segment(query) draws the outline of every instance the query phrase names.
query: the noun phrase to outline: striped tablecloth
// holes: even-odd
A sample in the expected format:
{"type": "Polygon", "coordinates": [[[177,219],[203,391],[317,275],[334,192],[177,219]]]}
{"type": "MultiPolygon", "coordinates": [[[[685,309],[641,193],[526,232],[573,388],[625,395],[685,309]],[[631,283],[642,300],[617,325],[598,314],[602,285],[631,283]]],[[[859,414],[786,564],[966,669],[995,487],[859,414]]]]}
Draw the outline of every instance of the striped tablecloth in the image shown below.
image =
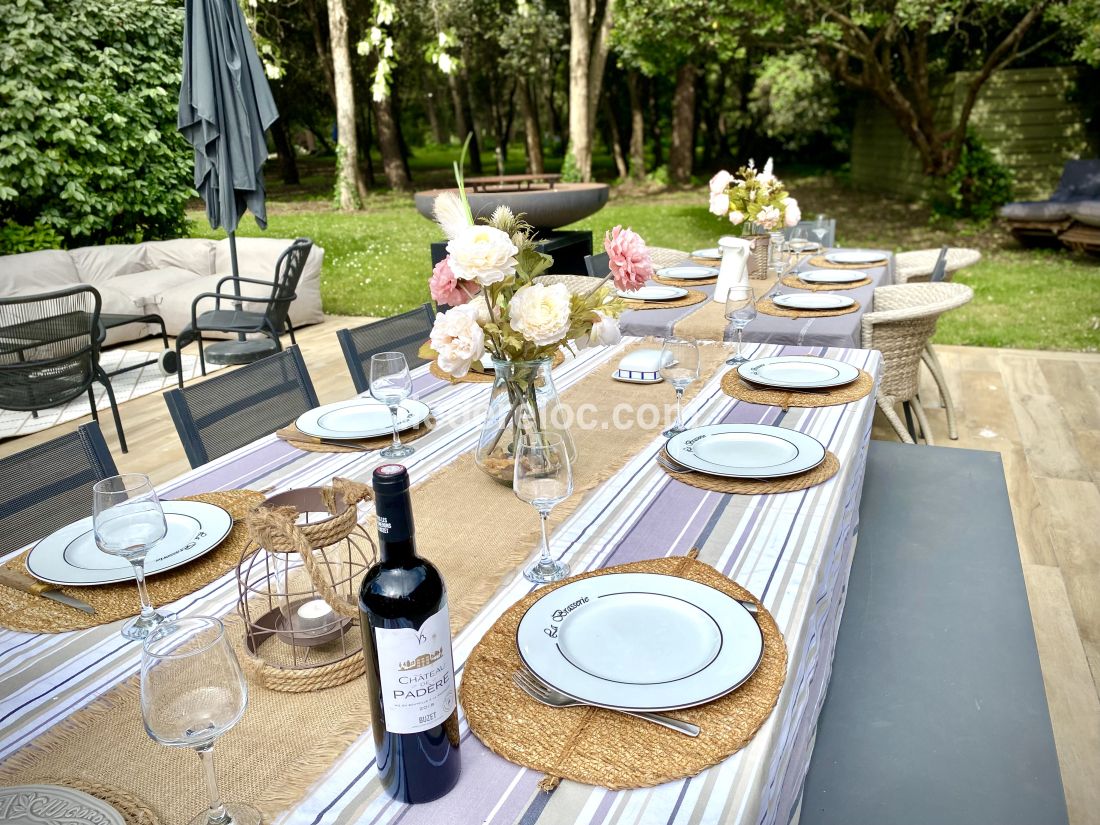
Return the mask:
{"type": "MultiPolygon", "coordinates": [[[[777,424],[814,435],[839,457],[842,470],[830,481],[805,491],[771,496],[729,496],[703,491],[670,479],[652,460],[664,441],[657,437],[616,474],[596,488],[552,536],[552,551],[580,571],[701,548],[700,557],[757,594],[776,618],[788,644],[789,675],[774,712],[748,747],[699,776],[650,789],[616,792],[565,781],[550,794],[537,789],[538,773],[508,763],[482,747],[463,722],[463,775],[456,789],[442,800],[422,806],[403,806],[383,795],[375,778],[373,740],[365,732],[279,823],[362,823],[415,825],[431,823],[558,823],[787,822],[796,808],[810,756],[816,720],[825,694],[853,550],[874,397],[831,408],[782,410],[734,401],[721,391],[716,374],[684,411],[690,425],[723,421],[777,424]]],[[[140,647],[121,638],[116,624],[55,636],[0,631],[0,759],[7,756],[138,669],[140,647]]],[[[379,460],[375,454],[307,454],[269,436],[162,486],[161,493],[174,497],[221,489],[274,487],[279,490],[322,483],[337,475],[366,480],[379,460]]],[[[431,404],[439,422],[437,429],[418,441],[408,465],[415,485],[473,446],[489,385],[452,385],[433,378],[422,367],[415,382],[420,396],[431,404]]],[[[472,648],[499,614],[533,587],[516,572],[454,641],[457,678],[472,648]]],[[[237,589],[232,574],[167,607],[181,614],[224,614],[233,608],[237,589]]],[[[559,391],[618,358],[629,340],[619,346],[586,351],[554,371],[559,391]]],[[[878,375],[881,364],[878,353],[856,350],[797,349],[760,345],[757,355],[804,352],[840,358],[878,375]]]]}

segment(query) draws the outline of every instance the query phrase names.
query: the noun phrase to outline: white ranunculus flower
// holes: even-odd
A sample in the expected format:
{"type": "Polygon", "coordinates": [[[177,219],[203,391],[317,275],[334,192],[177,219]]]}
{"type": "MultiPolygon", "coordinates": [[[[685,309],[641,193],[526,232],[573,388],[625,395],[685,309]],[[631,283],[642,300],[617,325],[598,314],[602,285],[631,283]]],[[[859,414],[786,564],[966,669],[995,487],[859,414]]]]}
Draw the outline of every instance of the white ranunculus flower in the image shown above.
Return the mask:
{"type": "Polygon", "coordinates": [[[797,226],[801,219],[801,212],[797,201],[792,197],[783,198],[784,207],[784,221],[787,227],[792,227],[797,226]]]}
{"type": "Polygon", "coordinates": [[[546,286],[539,284],[530,284],[519,289],[512,297],[509,306],[509,321],[511,328],[539,347],[561,342],[570,329],[570,295],[563,283],[546,286]]]}
{"type": "Polygon", "coordinates": [[[728,194],[725,193],[711,194],[709,208],[711,213],[717,216],[723,216],[729,211],[730,200],[728,194]]]}
{"type": "Polygon", "coordinates": [[[474,225],[466,228],[447,244],[451,269],[459,279],[477,281],[482,287],[497,283],[512,277],[516,271],[518,250],[506,233],[488,225],[474,225]]]}
{"type": "Polygon", "coordinates": [[[745,215],[741,211],[737,210],[733,210],[728,215],[730,222],[734,225],[740,225],[745,219],[745,215]]]}
{"type": "Polygon", "coordinates": [[[727,170],[721,170],[710,179],[709,188],[712,195],[722,194],[734,178],[727,170]]]}
{"type": "Polygon", "coordinates": [[[576,342],[578,348],[583,349],[598,346],[618,344],[621,339],[622,335],[618,320],[601,312],[597,311],[598,320],[593,324],[591,332],[577,337],[576,342]]]}
{"type": "Polygon", "coordinates": [[[782,217],[778,208],[774,206],[764,206],[758,213],[755,222],[764,228],[770,231],[776,229],[780,222],[782,217]]]}
{"type": "Polygon", "coordinates": [[[456,307],[437,315],[430,336],[431,344],[437,355],[437,363],[442,370],[457,378],[465,375],[474,361],[481,359],[485,352],[483,331],[478,322],[478,311],[475,303],[456,307]]]}

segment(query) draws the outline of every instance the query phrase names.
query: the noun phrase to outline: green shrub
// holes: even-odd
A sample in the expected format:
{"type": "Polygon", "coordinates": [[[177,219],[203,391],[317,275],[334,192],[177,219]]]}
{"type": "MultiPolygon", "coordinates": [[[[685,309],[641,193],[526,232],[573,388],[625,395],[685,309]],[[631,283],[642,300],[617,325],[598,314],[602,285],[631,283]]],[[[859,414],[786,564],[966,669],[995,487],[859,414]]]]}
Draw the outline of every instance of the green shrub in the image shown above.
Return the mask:
{"type": "Polygon", "coordinates": [[[14,254],[56,248],[63,244],[63,240],[60,234],[51,226],[41,221],[31,226],[26,226],[9,221],[0,226],[0,251],[4,254],[14,254]]]}
{"type": "Polygon", "coordinates": [[[987,223],[994,218],[998,208],[1012,199],[1012,176],[973,132],[968,132],[958,164],[934,191],[930,201],[934,216],[942,218],[965,218],[987,223]]]}
{"type": "Polygon", "coordinates": [[[0,155],[0,253],[44,241],[72,246],[185,235],[184,205],[191,194],[192,154],[175,127],[182,48],[182,3],[169,0],[3,0],[0,9],[0,155]]]}

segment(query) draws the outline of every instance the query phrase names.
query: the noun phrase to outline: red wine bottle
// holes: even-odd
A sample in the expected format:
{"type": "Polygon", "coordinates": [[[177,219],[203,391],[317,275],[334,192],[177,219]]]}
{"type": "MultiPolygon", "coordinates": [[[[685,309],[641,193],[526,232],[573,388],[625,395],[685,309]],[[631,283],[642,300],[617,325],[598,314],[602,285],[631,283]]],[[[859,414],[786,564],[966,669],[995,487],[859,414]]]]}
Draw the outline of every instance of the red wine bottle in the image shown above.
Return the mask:
{"type": "Polygon", "coordinates": [[[401,464],[387,464],[374,469],[373,486],[377,516],[380,560],[367,571],[359,590],[359,606],[378,770],[384,790],[394,799],[407,803],[427,802],[443,796],[455,786],[460,772],[458,717],[446,588],[435,566],[416,554],[408,472],[401,464]]]}

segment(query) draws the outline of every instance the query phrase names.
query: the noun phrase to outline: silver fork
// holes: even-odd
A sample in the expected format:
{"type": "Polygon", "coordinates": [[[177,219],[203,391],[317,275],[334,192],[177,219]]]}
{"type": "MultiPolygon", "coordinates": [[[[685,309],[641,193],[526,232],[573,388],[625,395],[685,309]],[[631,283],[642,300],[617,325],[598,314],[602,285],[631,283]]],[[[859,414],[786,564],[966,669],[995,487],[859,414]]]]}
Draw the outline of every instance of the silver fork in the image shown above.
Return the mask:
{"type": "MultiPolygon", "coordinates": [[[[542,704],[553,707],[590,706],[589,704],[575,699],[547,685],[535,675],[525,670],[518,670],[513,673],[513,682],[529,696],[542,704]]],[[[679,720],[661,714],[614,709],[618,712],[653,723],[692,737],[697,737],[700,733],[700,728],[692,723],[679,720]]]]}

